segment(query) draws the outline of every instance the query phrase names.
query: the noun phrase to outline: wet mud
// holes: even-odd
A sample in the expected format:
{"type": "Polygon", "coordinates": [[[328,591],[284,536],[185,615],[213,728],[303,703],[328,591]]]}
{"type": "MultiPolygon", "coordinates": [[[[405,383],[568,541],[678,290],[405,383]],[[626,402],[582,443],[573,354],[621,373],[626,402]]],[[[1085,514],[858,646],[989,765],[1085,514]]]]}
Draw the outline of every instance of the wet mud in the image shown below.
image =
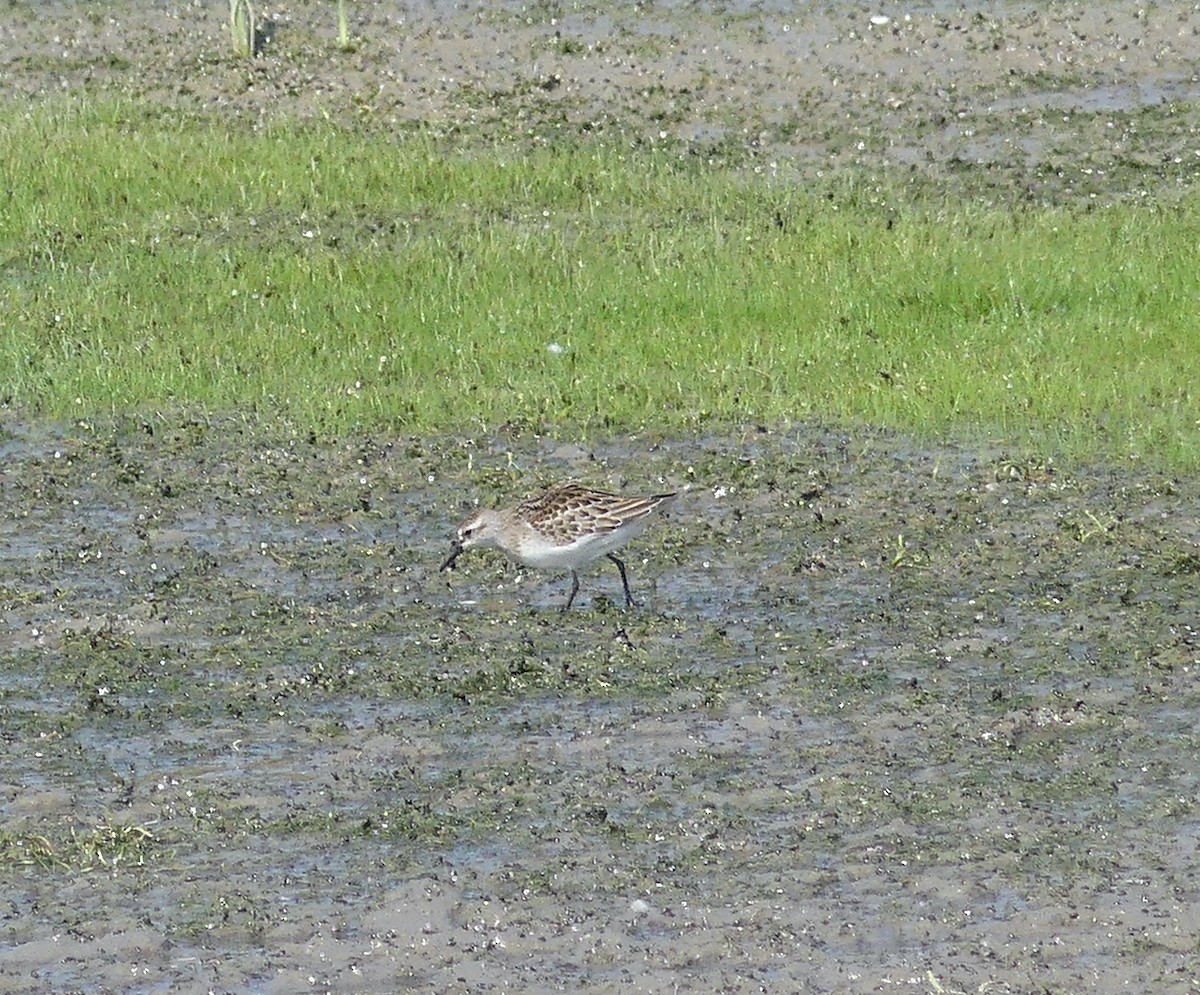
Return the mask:
{"type": "Polygon", "coordinates": [[[783,991],[1185,991],[1195,984],[1197,860],[1200,484],[1138,470],[1074,470],[979,449],[921,449],[894,435],[814,429],[565,443],[519,434],[491,439],[368,437],[334,440],[252,422],[162,418],[104,426],[11,426],[4,447],[0,664],[0,873],[4,896],[0,983],[8,992],[783,991]],[[567,578],[522,571],[493,552],[465,554],[454,573],[439,573],[454,526],[473,503],[509,501],[563,476],[617,489],[687,488],[668,518],[625,550],[639,609],[624,610],[619,577],[608,565],[587,569],[575,608],[562,614],[567,578]]]}
{"type": "Polygon", "coordinates": [[[601,5],[543,0],[431,0],[410,4],[365,0],[348,2],[350,51],[339,49],[336,5],[329,0],[256,5],[259,54],[249,61],[232,57],[227,3],[109,3],[103,8],[76,0],[40,3],[10,3],[0,24],[0,96],[21,102],[119,97],[161,109],[167,121],[188,113],[211,114],[255,128],[282,117],[330,119],[385,135],[419,125],[449,141],[522,146],[566,139],[624,147],[655,146],[795,182],[812,182],[851,170],[862,191],[911,186],[1007,203],[1167,199],[1194,185],[1200,165],[1200,80],[1196,60],[1200,8],[1191,3],[1114,4],[1009,2],[959,4],[930,0],[899,7],[848,2],[621,2],[601,5]]]}

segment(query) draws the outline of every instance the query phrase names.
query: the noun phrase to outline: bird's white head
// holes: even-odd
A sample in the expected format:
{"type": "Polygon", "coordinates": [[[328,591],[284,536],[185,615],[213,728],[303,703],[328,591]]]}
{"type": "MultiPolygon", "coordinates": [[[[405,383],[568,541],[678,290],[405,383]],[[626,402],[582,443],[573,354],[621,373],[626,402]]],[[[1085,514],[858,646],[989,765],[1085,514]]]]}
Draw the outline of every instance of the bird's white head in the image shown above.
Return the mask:
{"type": "Polygon", "coordinates": [[[452,541],[451,553],[439,570],[445,570],[453,568],[458,557],[466,550],[477,547],[498,547],[497,536],[500,526],[500,519],[496,512],[488,509],[480,509],[464,520],[458,528],[452,541]]]}

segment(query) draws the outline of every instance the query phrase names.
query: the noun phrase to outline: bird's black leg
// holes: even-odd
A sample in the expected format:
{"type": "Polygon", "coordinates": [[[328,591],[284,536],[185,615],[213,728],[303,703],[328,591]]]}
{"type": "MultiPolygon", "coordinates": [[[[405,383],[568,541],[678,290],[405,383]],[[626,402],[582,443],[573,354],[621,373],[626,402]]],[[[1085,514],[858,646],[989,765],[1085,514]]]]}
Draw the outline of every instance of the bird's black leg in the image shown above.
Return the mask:
{"type": "Polygon", "coordinates": [[[624,563],[612,553],[608,553],[607,558],[611,560],[617,567],[620,573],[623,585],[627,607],[633,607],[637,604],[632,596],[628,582],[624,563]]]}
{"type": "Polygon", "coordinates": [[[571,569],[572,581],[572,586],[570,594],[567,601],[562,610],[567,611],[571,606],[575,597],[579,590],[579,583],[576,571],[571,569]]]}

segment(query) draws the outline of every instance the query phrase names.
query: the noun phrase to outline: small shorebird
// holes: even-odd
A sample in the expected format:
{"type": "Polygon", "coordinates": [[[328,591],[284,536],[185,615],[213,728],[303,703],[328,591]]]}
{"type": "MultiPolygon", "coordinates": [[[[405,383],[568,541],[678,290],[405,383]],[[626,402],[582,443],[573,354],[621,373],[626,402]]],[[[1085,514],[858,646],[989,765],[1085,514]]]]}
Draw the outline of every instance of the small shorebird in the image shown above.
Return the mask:
{"type": "Polygon", "coordinates": [[[535,568],[566,568],[572,575],[572,589],[563,610],[569,609],[580,587],[576,569],[605,555],[620,571],[627,607],[635,605],[628,582],[625,565],[613,552],[642,531],[656,513],[667,506],[676,497],[675,492],[644,497],[620,496],[567,481],[509,508],[479,510],[465,520],[457,530],[450,555],[439,569],[451,569],[460,555],[470,548],[497,548],[524,565],[535,568]]]}

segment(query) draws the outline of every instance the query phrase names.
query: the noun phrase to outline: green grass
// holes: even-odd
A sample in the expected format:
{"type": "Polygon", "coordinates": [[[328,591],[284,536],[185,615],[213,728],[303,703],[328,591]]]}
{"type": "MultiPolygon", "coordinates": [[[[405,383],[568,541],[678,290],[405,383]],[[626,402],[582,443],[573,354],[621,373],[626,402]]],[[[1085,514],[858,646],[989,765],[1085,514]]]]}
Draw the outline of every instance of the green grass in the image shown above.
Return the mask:
{"type": "Polygon", "coordinates": [[[177,407],[274,413],[337,431],[380,425],[411,431],[485,430],[507,422],[568,433],[649,428],[683,432],[711,423],[864,422],[923,434],[979,434],[1069,456],[1135,457],[1182,467],[1200,467],[1199,382],[1200,199],[1086,209],[989,208],[913,197],[846,175],[814,190],[707,164],[676,149],[636,150],[582,140],[553,147],[463,147],[418,131],[386,135],[325,124],[248,126],[111,105],[53,105],[0,112],[0,242],[0,401],[28,415],[92,417],[100,413],[177,407]]]}

